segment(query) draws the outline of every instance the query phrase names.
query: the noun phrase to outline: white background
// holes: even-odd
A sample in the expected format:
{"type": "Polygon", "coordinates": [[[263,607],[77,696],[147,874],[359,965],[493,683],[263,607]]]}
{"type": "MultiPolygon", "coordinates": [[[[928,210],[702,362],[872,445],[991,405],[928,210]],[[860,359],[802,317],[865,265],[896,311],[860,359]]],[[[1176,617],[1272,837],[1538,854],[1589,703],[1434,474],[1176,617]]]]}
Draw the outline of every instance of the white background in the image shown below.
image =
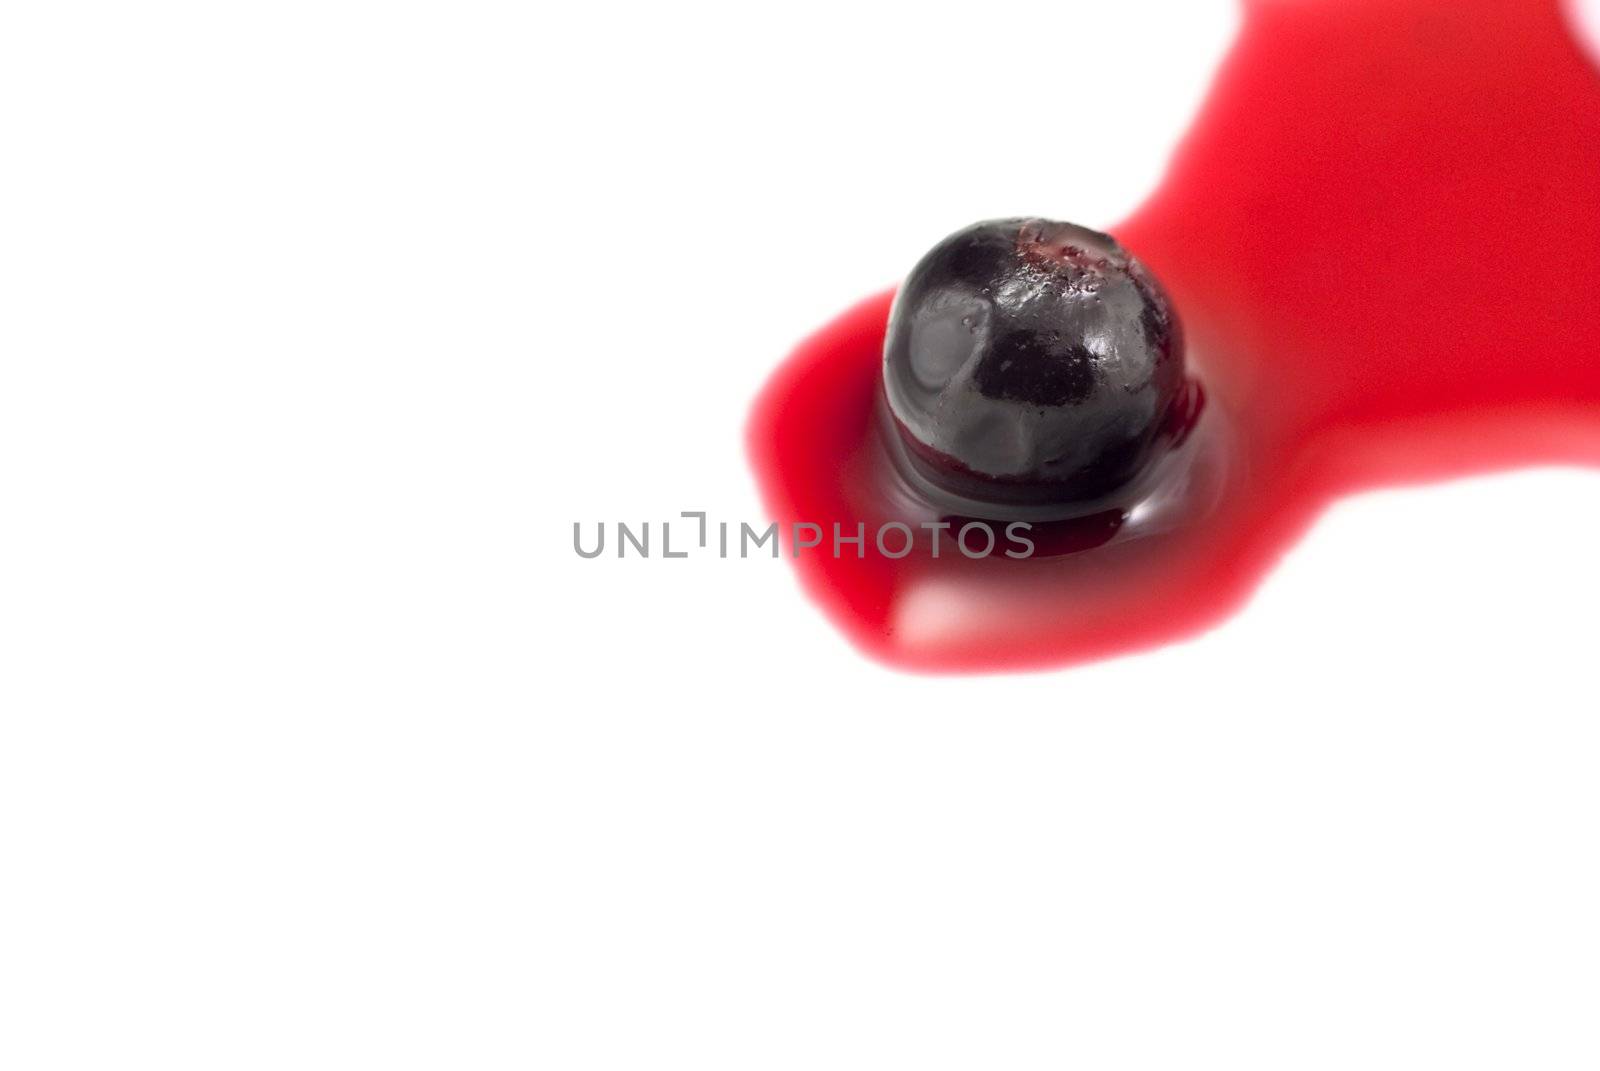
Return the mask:
{"type": "Polygon", "coordinates": [[[11,4],[0,25],[0,1067],[22,1068],[1036,1069],[1579,1068],[1600,1060],[1593,1013],[1600,995],[1600,704],[1594,696],[1600,473],[1524,473],[1364,497],[1334,509],[1237,617],[1190,644],[1063,673],[945,679],[902,676],[856,656],[774,561],[581,561],[570,548],[572,521],[761,517],[740,441],[748,400],[797,338],[896,277],[943,233],[985,215],[1039,213],[1109,227],[1152,188],[1236,23],[1225,1],[1056,3],[872,5],[11,4]]]}

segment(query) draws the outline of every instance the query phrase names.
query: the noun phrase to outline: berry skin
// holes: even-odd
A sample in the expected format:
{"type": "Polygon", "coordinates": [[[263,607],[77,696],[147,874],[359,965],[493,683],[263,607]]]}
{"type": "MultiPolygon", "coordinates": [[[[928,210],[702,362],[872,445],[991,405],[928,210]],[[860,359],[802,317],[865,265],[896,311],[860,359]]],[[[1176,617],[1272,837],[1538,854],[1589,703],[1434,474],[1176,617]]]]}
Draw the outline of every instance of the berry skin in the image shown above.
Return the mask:
{"type": "Polygon", "coordinates": [[[1191,417],[1195,399],[1185,377],[1181,328],[1164,292],[1147,270],[1108,235],[1067,223],[1036,219],[1007,219],[975,223],[940,242],[915,266],[895,299],[885,345],[883,379],[889,411],[914,474],[936,491],[970,502],[1009,505],[1060,507],[1065,513],[1101,507],[1136,481],[1191,417]]]}

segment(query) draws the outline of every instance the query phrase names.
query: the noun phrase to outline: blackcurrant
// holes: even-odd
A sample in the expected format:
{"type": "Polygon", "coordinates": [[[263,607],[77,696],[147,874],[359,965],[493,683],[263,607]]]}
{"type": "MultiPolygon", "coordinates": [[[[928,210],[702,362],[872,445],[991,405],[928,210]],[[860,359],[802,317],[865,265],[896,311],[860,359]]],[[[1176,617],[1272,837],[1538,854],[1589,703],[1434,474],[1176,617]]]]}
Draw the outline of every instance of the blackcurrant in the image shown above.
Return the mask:
{"type": "Polygon", "coordinates": [[[1064,222],[1021,218],[979,222],[945,238],[917,263],[894,300],[884,352],[884,392],[894,429],[914,477],[961,501],[996,505],[1049,506],[1065,513],[1102,507],[1135,484],[1175,435],[1194,399],[1186,378],[1181,328],[1168,299],[1152,275],[1109,235],[1064,222]]]}

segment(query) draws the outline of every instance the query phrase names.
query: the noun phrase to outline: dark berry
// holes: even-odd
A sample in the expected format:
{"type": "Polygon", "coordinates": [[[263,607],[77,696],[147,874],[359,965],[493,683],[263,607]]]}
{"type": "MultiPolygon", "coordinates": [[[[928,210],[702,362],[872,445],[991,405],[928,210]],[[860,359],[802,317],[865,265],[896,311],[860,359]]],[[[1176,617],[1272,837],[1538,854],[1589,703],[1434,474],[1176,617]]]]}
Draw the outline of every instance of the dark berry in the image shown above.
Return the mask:
{"type": "Polygon", "coordinates": [[[1135,482],[1172,438],[1189,403],[1180,326],[1156,280],[1110,236],[1070,224],[1035,218],[979,222],[944,239],[916,265],[895,299],[885,347],[884,380],[887,404],[914,472],[939,492],[980,503],[1099,508],[1135,482]]]}

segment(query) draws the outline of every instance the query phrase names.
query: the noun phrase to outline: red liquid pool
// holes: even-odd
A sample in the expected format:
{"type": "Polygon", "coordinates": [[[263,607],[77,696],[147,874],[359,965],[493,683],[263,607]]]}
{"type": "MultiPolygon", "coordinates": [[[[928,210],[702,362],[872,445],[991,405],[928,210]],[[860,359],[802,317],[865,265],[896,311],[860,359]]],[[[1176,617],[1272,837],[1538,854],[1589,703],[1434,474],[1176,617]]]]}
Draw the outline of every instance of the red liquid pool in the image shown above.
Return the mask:
{"type": "MultiPolygon", "coordinates": [[[[1113,233],[1163,280],[1186,326],[1190,371],[1205,385],[1207,450],[1190,487],[1147,517],[1107,518],[1058,534],[1032,558],[932,556],[925,545],[900,560],[876,552],[832,558],[826,545],[793,558],[807,590],[862,651],[896,666],[937,672],[1053,667],[1178,640],[1214,624],[1242,603],[1283,552],[1334,498],[1363,489],[1546,463],[1600,464],[1600,71],[1582,49],[1557,0],[1270,0],[1247,4],[1245,23],[1202,112],[1153,197],[1113,233]]],[[[749,424],[749,447],[766,504],[774,519],[854,528],[937,516],[897,491],[876,424],[881,354],[891,294],[865,300],[802,344],[766,385],[749,424]]]]}

